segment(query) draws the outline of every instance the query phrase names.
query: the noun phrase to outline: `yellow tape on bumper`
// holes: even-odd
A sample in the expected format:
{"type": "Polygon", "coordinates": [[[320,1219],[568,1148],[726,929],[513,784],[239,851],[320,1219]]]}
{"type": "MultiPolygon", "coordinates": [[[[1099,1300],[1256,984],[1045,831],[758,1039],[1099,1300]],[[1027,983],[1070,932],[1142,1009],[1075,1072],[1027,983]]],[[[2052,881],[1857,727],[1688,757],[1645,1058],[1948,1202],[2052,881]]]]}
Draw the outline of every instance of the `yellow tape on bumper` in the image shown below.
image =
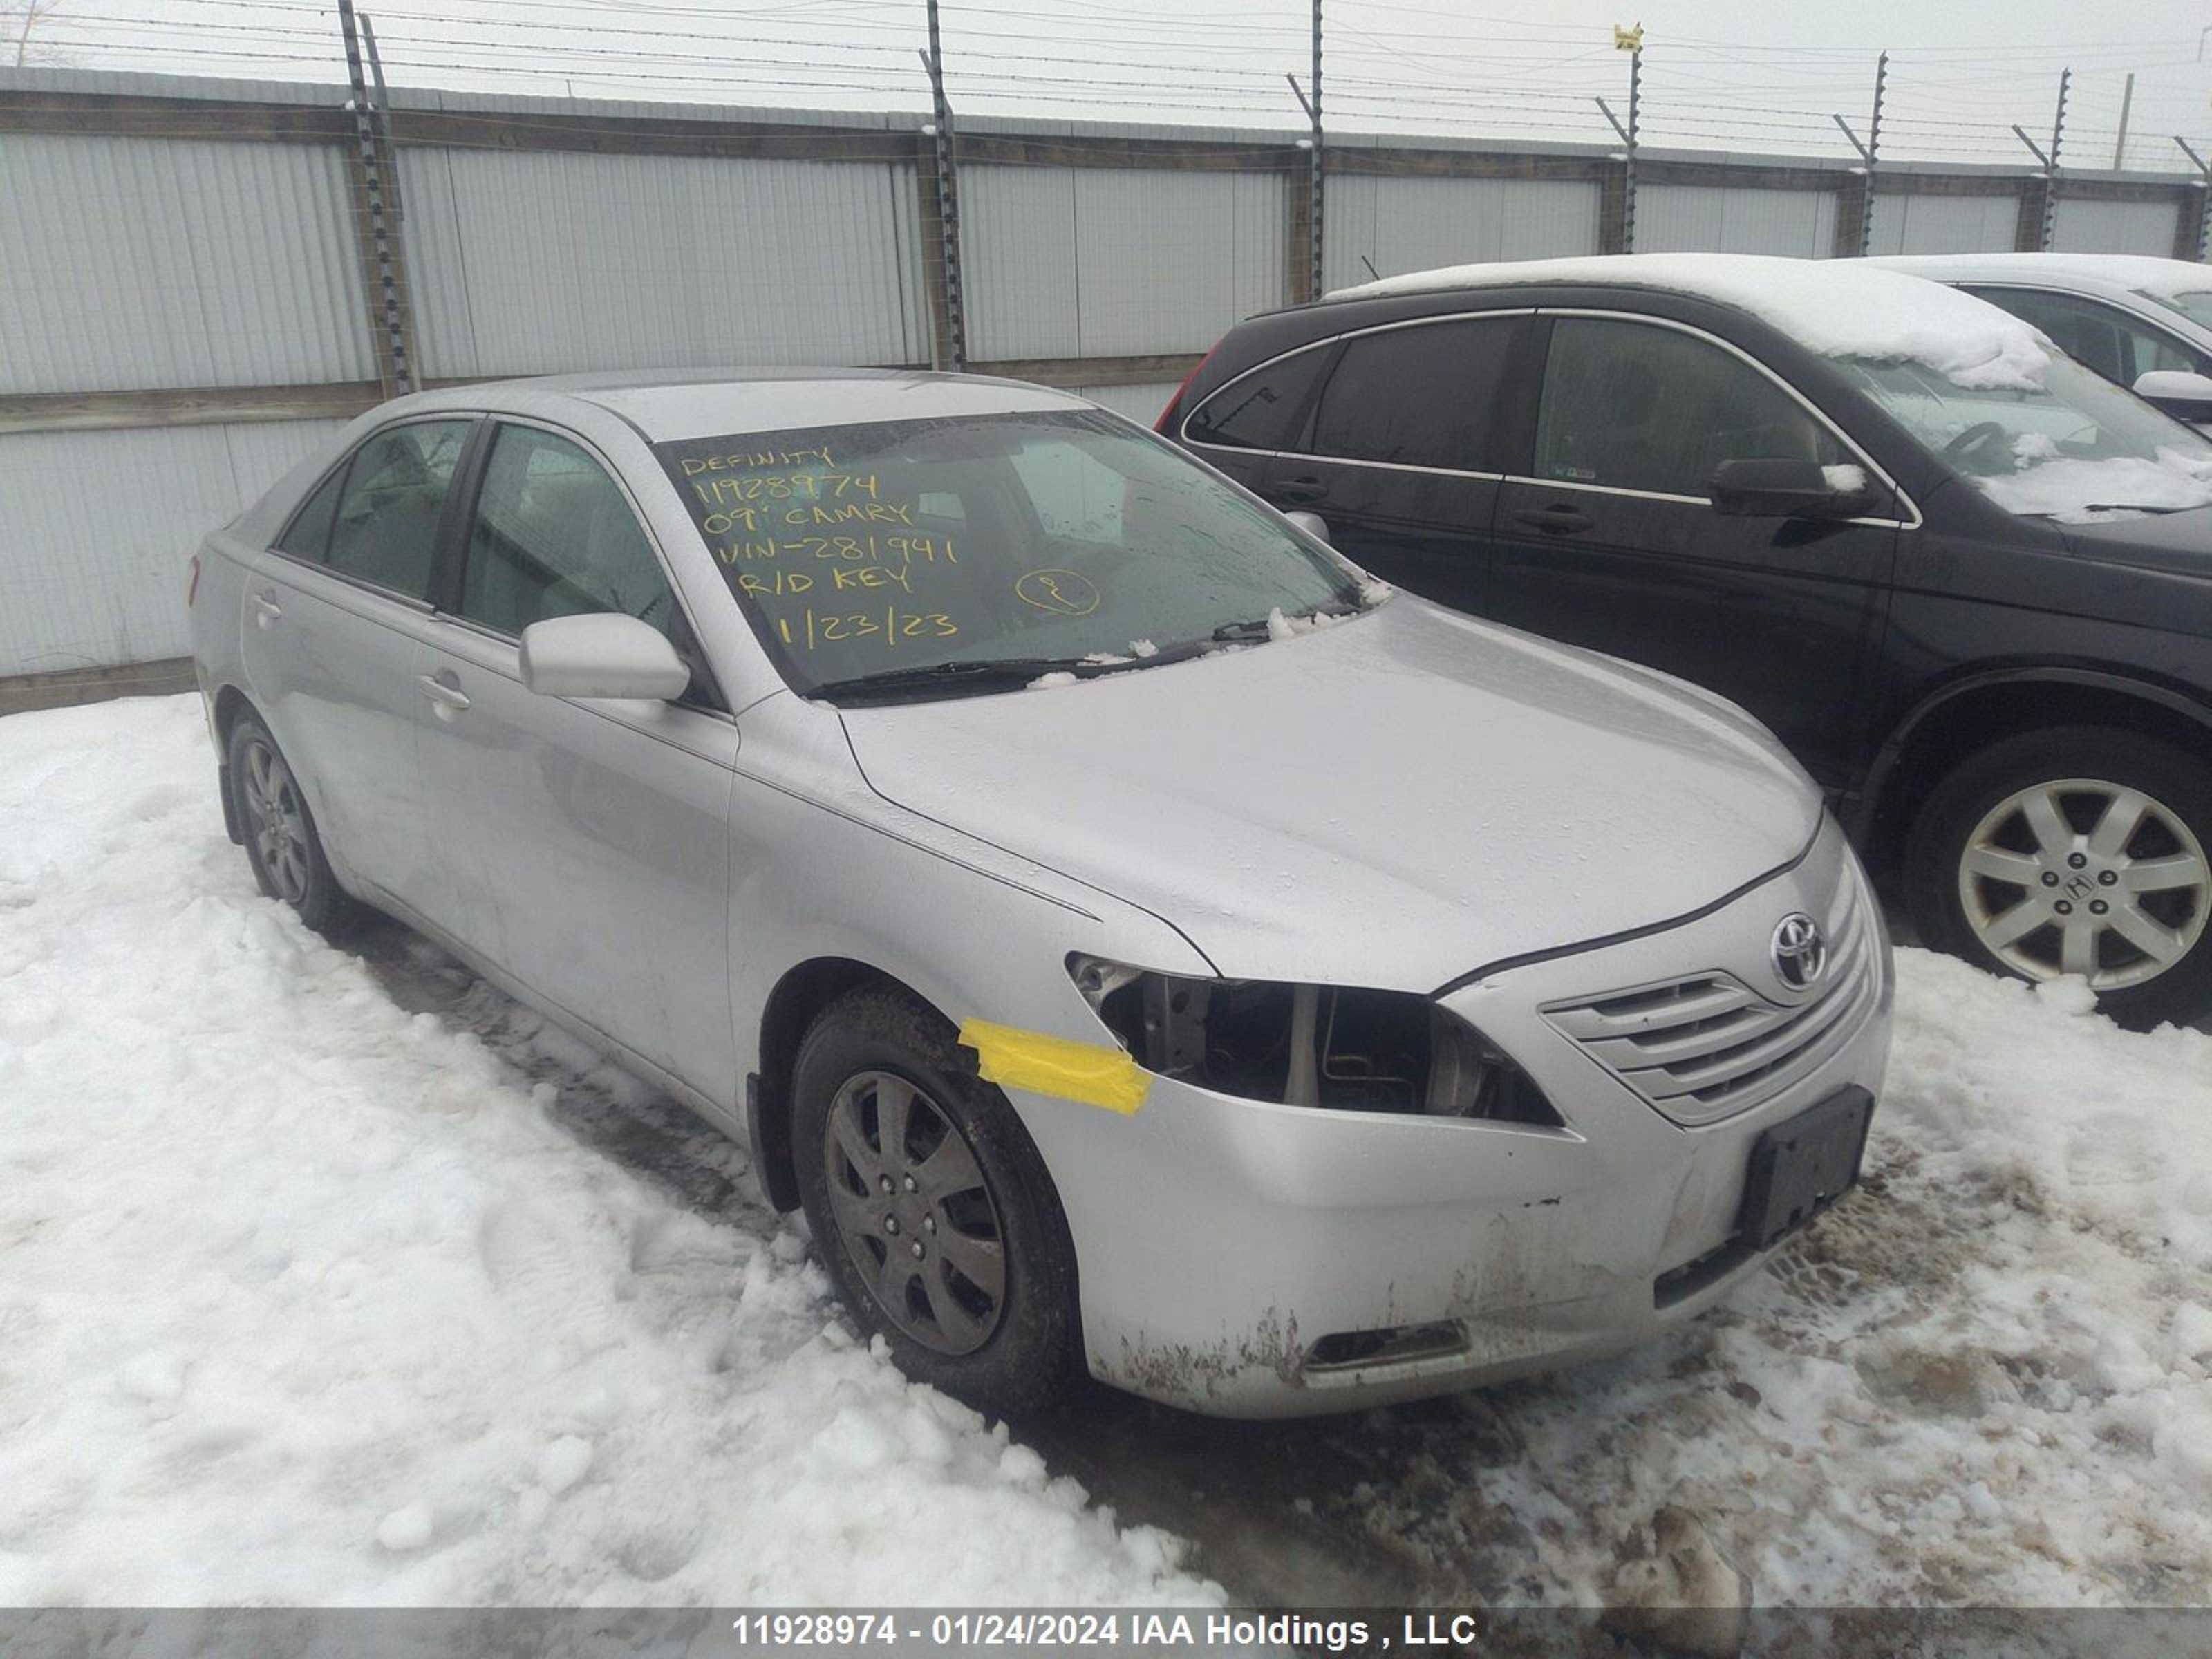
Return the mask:
{"type": "Polygon", "coordinates": [[[977,1020],[969,1020],[959,1028],[957,1042],[976,1051],[981,1077],[1000,1085],[1102,1107],[1122,1115],[1133,1115],[1142,1107],[1148,1094],[1150,1077],[1129,1055],[1117,1048],[1068,1040],[977,1020]]]}

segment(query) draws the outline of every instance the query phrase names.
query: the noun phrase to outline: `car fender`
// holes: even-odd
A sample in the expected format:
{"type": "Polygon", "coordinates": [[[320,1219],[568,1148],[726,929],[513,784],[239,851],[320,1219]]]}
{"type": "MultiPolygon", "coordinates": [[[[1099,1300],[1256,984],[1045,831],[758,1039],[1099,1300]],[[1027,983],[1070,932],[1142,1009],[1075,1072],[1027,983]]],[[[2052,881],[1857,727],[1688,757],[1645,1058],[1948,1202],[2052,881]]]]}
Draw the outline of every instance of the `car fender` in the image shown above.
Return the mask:
{"type": "Polygon", "coordinates": [[[2116,667],[2069,663],[2026,663],[1971,671],[1923,693],[1893,726],[1870,763],[1863,786],[1846,816],[1847,827],[1856,842],[1870,829],[1900,763],[1931,717],[1963,696],[1998,685],[2045,684],[2075,686],[2118,694],[2148,702],[2192,721],[2212,738],[2212,706],[2186,689],[2116,667]]]}

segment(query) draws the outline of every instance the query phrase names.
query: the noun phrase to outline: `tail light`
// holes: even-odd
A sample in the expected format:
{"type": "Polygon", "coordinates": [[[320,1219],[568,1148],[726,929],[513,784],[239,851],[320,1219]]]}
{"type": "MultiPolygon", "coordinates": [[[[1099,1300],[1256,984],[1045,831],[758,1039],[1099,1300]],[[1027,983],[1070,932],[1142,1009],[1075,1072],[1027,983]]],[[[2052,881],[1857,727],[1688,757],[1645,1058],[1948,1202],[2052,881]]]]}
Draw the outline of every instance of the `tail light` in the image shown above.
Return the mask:
{"type": "Polygon", "coordinates": [[[196,601],[197,589],[200,574],[200,558],[196,553],[190,560],[187,594],[187,608],[191,608],[196,601]]]}
{"type": "Polygon", "coordinates": [[[1170,436],[1185,395],[1192,383],[1204,369],[1219,348],[1220,342],[1217,341],[1181,382],[1156,422],[1154,431],[1164,436],[1170,436]]]}

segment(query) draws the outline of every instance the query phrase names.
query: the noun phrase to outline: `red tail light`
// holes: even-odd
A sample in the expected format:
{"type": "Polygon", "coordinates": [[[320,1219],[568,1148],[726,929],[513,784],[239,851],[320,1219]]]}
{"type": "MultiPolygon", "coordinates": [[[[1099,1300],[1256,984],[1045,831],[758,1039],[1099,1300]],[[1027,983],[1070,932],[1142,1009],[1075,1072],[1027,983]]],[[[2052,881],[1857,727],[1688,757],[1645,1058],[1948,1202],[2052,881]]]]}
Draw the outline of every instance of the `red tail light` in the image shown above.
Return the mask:
{"type": "Polygon", "coordinates": [[[196,553],[190,560],[187,596],[187,607],[191,608],[196,601],[197,589],[200,574],[200,559],[196,553]]]}
{"type": "Polygon", "coordinates": [[[1156,422],[1155,431],[1162,435],[1170,435],[1185,394],[1192,383],[1203,370],[1218,348],[1221,342],[1218,341],[1182,380],[1156,422]]]}

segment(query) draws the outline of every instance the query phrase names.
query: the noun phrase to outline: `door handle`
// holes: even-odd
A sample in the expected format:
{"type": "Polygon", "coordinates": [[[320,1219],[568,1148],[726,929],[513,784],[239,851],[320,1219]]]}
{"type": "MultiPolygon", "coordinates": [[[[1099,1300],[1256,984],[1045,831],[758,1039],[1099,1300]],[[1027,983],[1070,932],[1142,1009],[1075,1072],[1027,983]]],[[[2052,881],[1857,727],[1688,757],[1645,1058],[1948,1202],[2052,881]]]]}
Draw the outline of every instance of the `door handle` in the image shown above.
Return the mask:
{"type": "Polygon", "coordinates": [[[1273,483],[1263,493],[1266,498],[1278,506],[1295,506],[1312,504],[1328,500],[1328,486],[1320,478],[1308,477],[1273,483]]]}
{"type": "Polygon", "coordinates": [[[274,596],[273,589],[253,596],[252,602],[256,609],[259,625],[265,629],[283,615],[282,607],[274,596]]]}
{"type": "Polygon", "coordinates": [[[1565,534],[1589,529],[1594,522],[1589,515],[1569,505],[1555,504],[1546,507],[1516,510],[1511,515],[1516,522],[1549,534],[1565,534]]]}
{"type": "Polygon", "coordinates": [[[471,700],[455,684],[449,684],[444,679],[425,674],[417,677],[417,684],[423,694],[442,709],[457,711],[469,708],[471,700]]]}

